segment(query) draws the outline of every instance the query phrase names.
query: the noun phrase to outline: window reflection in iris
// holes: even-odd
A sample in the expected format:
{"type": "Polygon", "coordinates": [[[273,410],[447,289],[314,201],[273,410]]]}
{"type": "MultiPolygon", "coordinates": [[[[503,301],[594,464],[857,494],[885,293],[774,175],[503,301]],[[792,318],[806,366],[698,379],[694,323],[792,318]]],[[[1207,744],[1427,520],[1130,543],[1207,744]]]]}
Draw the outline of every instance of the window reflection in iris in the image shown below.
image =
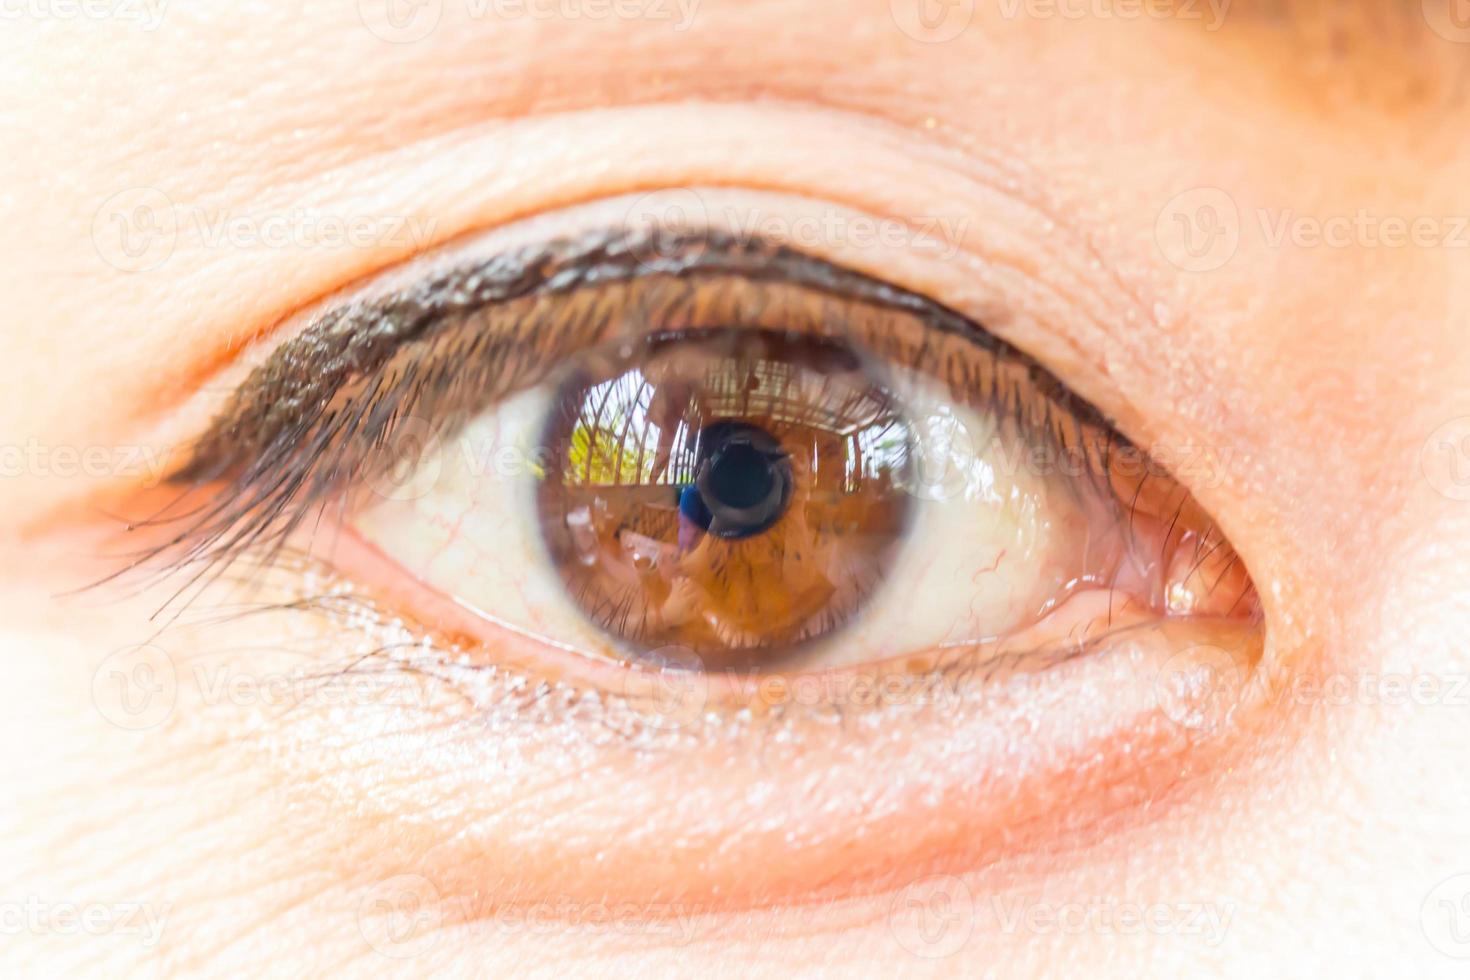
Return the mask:
{"type": "Polygon", "coordinates": [[[911,498],[901,490],[911,439],[908,425],[877,364],[838,340],[768,331],[709,330],[694,336],[666,335],[593,353],[559,386],[545,443],[554,454],[537,498],[546,545],[572,597],[596,624],[640,649],[676,645],[692,650],[709,667],[776,655],[841,628],[883,581],[907,522],[911,498]]]}

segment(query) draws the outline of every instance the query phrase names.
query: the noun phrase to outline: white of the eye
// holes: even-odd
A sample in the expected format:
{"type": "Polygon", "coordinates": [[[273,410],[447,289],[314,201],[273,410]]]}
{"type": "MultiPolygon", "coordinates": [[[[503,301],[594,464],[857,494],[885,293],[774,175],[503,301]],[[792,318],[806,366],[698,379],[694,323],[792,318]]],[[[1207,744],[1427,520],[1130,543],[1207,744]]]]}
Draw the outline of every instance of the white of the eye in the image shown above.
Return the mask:
{"type": "Polygon", "coordinates": [[[894,566],[859,618],[833,647],[833,666],[904,655],[941,646],[992,639],[1029,624],[1045,602],[1060,592],[1074,575],[1076,534],[1082,526],[1071,498],[1056,485],[1057,477],[1028,468],[1026,448],[1003,436],[997,418],[947,401],[932,378],[904,378],[902,399],[914,436],[915,451],[904,487],[912,496],[911,525],[894,566]]]}
{"type": "Polygon", "coordinates": [[[542,548],[535,504],[536,473],[546,456],[539,445],[552,393],[543,387],[524,391],[477,417],[459,433],[437,446],[419,462],[419,472],[431,474],[432,479],[412,478],[413,494],[396,494],[362,508],[353,521],[356,531],[426,584],[491,620],[558,646],[584,650],[604,649],[607,643],[573,606],[542,548]]]}

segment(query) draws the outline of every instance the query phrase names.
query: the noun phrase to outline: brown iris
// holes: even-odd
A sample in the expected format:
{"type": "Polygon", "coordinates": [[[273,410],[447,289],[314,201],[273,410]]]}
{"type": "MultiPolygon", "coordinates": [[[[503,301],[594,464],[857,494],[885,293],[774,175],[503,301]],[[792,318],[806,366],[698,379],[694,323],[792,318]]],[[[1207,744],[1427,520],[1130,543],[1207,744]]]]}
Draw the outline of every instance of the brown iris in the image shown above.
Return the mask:
{"type": "Polygon", "coordinates": [[[713,329],[658,335],[587,352],[558,387],[546,440],[551,458],[537,496],[545,544],[570,594],[589,618],[636,653],[671,647],[692,653],[707,670],[767,662],[837,630],[855,616],[880,584],[905,530],[909,499],[901,488],[909,447],[909,430],[873,362],[845,343],[815,336],[771,331],[713,329]]]}

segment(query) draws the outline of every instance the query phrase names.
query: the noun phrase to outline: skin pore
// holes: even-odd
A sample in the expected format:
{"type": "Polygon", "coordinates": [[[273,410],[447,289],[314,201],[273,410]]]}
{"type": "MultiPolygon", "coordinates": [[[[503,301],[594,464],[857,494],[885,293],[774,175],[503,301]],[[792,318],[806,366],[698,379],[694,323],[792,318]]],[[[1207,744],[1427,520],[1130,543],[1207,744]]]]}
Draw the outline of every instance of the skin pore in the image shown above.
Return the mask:
{"type": "Polygon", "coordinates": [[[1442,881],[1470,871],[1465,821],[1470,779],[1459,757],[1466,701],[1470,505],[1464,485],[1470,296],[1464,39],[1418,5],[1143,5],[958,4],[964,30],[915,32],[912,5],[864,0],[804,4],[702,0],[686,20],[675,3],[631,5],[637,16],[591,15],[593,7],[436,4],[389,21],[381,3],[235,5],[199,0],[149,21],[17,7],[0,41],[0,145],[0,291],[8,310],[0,389],[3,685],[0,766],[0,965],[21,975],[368,971],[423,975],[1056,975],[1382,973],[1457,975],[1436,906],[1442,881]],[[224,616],[240,598],[222,581],[190,615],[151,619],[179,584],[149,579],[83,592],[139,548],[115,515],[145,516],[171,498],[158,479],[249,370],[304,324],[303,311],[425,252],[524,219],[559,222],[578,207],[627,212],[696,207],[946,304],[1027,352],[1169,464],[1204,446],[1215,468],[1178,473],[1251,570],[1269,637],[1235,721],[1207,737],[1159,722],[1119,734],[1111,726],[1148,652],[1037,708],[1006,704],[988,729],[964,718],[973,754],[944,754],[945,724],[882,729],[859,748],[837,735],[701,759],[696,777],[683,757],[446,734],[452,707],[406,718],[353,699],[283,712],[260,685],[339,668],[331,643],[341,623],[290,615],[224,616]],[[943,874],[968,931],[953,950],[919,939],[895,911],[912,881],[943,874]],[[109,682],[116,663],[152,665],[171,705],[132,731],[109,682]],[[408,940],[379,929],[377,901],[414,903],[408,940]],[[902,789],[938,772],[939,803],[919,807],[902,789]],[[857,217],[930,233],[875,242],[857,217]],[[1153,927],[1120,926],[1117,907],[1153,910],[1153,927]],[[321,234],[326,218],[367,230],[350,242],[321,234]],[[626,901],[633,911],[618,929],[588,920],[626,901]],[[104,909],[86,929],[63,910],[104,909]],[[152,640],[163,661],[128,652],[152,640]]]}

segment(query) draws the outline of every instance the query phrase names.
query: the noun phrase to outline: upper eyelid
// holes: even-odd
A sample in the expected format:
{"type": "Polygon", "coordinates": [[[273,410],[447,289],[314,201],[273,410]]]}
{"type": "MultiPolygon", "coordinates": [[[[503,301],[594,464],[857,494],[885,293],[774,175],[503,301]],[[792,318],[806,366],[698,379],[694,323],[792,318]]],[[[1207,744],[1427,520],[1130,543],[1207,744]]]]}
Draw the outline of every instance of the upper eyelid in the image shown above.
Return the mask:
{"type": "MultiPolygon", "coordinates": [[[[712,166],[674,176],[614,158],[611,175],[582,179],[550,191],[534,183],[496,197],[473,197],[467,204],[414,190],[412,178],[394,185],[400,213],[430,215],[443,228],[420,250],[370,250],[346,259],[330,255],[286,268],[275,258],[265,262],[268,279],[239,275],[248,268],[220,262],[231,278],[198,280],[216,289],[151,317],[159,339],[140,337],[139,353],[152,355],[159,366],[141,378],[117,377],[118,415],[103,432],[155,448],[161,464],[146,479],[110,479],[87,493],[111,509],[177,470],[244,377],[324,311],[411,269],[423,258],[448,253],[480,240],[516,239],[527,224],[585,225],[584,214],[601,210],[615,221],[627,217],[627,202],[673,191],[695,192],[715,213],[736,215],[743,228],[746,216],[768,214],[784,221],[807,214],[910,223],[934,215],[985,216],[972,233],[952,240],[960,260],[941,259],[914,249],[854,251],[838,243],[817,242],[816,251],[941,300],[1052,366],[1064,366],[1075,390],[1146,441],[1158,435],[1154,422],[1164,412],[1139,410],[1130,392],[1153,380],[1152,359],[1134,339],[1157,305],[1137,296],[1139,282],[1119,283],[1117,255],[1098,251],[1088,226],[1046,190],[1045,170],[1022,154],[986,153],[987,166],[973,173],[937,129],[921,142],[880,116],[842,111],[830,105],[775,106],[719,103],[700,106],[700,128],[712,114],[737,113],[749,132],[761,133],[768,123],[787,127],[813,145],[836,139],[871,151],[871,160],[898,162],[926,173],[925,193],[893,200],[868,193],[861,181],[814,185],[804,176],[712,166]],[[1025,309],[1025,316],[1009,319],[1009,309],[1025,309]]],[[[524,150],[545,133],[541,127],[583,126],[581,113],[566,118],[527,117],[528,133],[497,134],[494,143],[524,150]]],[[[1179,349],[1187,356],[1190,331],[1177,331],[1179,349]]],[[[671,124],[672,140],[698,138],[671,124]]],[[[253,212],[257,206],[242,199],[238,208],[253,212]]],[[[398,175],[409,179],[420,172],[407,168],[398,175]]]]}
{"type": "MultiPolygon", "coordinates": [[[[634,231],[613,229],[553,240],[432,273],[381,298],[351,300],[327,309],[297,335],[284,343],[242,382],[173,478],[179,481],[211,477],[300,423],[302,414],[326,403],[351,380],[371,376],[404,345],[425,338],[445,317],[537,295],[551,295],[648,274],[735,273],[754,281],[775,279],[892,309],[921,313],[935,328],[953,332],[1011,356],[1031,359],[966,317],[933,300],[864,274],[773,242],[711,229],[634,231]]],[[[1074,399],[1102,424],[1114,427],[1086,401],[1074,399]]]]}
{"type": "MultiPolygon", "coordinates": [[[[549,259],[552,243],[586,245],[597,232],[581,241],[564,237],[594,229],[627,228],[635,209],[665,193],[697,194],[712,216],[723,216],[738,235],[752,236],[767,213],[782,219],[778,227],[812,214],[849,221],[909,221],[902,214],[845,203],[840,195],[807,195],[801,191],[768,191],[735,184],[661,186],[650,192],[600,193],[477,228],[471,226],[423,251],[364,270],[336,282],[323,282],[309,300],[293,302],[254,326],[211,362],[203,384],[182,386],[181,405],[157,414],[145,439],[166,448],[166,458],[151,485],[213,472],[204,450],[211,440],[243,457],[240,418],[219,425],[270,364],[293,358],[326,378],[334,368],[330,358],[307,358],[311,341],[296,345],[297,338],[315,337],[319,348],[332,326],[369,335],[391,334],[392,289],[399,300],[428,296],[438,283],[441,299],[454,293],[449,280],[467,280],[500,262],[524,272],[549,259]]],[[[1007,213],[1006,233],[997,239],[995,252],[964,246],[970,260],[936,266],[922,248],[880,257],[817,242],[807,254],[815,264],[834,263],[849,269],[848,279],[877,281],[891,296],[904,295],[955,322],[984,324],[984,335],[1021,348],[1056,374],[1059,366],[1084,405],[1101,407],[1108,420],[1128,420],[1131,442],[1153,431],[1147,414],[1139,412],[1115,375],[1114,358],[1097,357],[1097,347],[1111,336],[1105,324],[1133,322],[1126,310],[1100,315],[1111,304],[1097,290],[1075,282],[1082,270],[1070,261],[1064,283],[1052,275],[1036,276],[1015,261],[1008,246],[1018,216],[1007,213]]],[[[291,380],[288,366],[276,391],[257,386],[262,402],[293,408],[326,389],[315,378],[310,385],[291,380]]],[[[1025,215],[1040,214],[1049,243],[1067,226],[1033,199],[1005,193],[1021,210],[1020,227],[1032,227],[1025,215]]],[[[1095,255],[1084,236],[1062,233],[1081,255],[1095,255]]],[[[1136,299],[1126,290],[1114,297],[1131,309],[1136,299]]],[[[617,232],[631,243],[635,236],[617,232]]]]}

